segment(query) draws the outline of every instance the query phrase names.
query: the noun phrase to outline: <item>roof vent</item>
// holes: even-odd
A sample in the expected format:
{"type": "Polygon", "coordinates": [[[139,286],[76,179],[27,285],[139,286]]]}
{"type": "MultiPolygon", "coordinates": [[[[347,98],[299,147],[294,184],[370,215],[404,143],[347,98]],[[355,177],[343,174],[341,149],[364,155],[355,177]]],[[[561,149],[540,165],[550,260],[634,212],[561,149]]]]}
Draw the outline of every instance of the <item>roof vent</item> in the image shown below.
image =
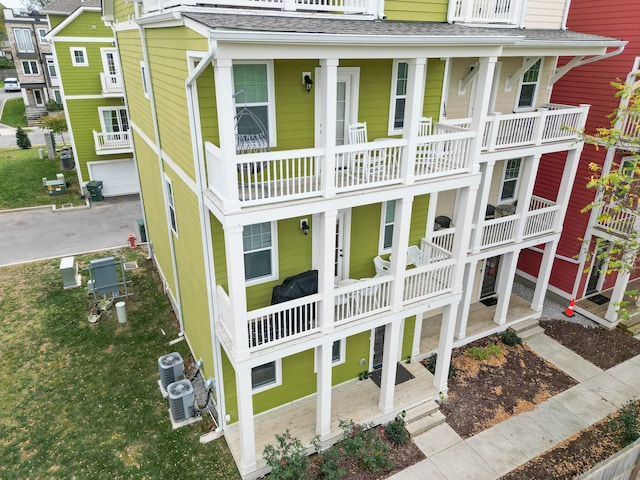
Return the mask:
{"type": "Polygon", "coordinates": [[[160,380],[162,388],[166,389],[169,384],[184,379],[184,363],[180,353],[174,352],[160,357],[159,356],[158,361],[160,380]]]}
{"type": "Polygon", "coordinates": [[[174,382],[168,385],[167,389],[168,393],[170,412],[173,421],[177,422],[188,419],[194,415],[195,409],[194,391],[190,381],[185,379],[174,382]]]}

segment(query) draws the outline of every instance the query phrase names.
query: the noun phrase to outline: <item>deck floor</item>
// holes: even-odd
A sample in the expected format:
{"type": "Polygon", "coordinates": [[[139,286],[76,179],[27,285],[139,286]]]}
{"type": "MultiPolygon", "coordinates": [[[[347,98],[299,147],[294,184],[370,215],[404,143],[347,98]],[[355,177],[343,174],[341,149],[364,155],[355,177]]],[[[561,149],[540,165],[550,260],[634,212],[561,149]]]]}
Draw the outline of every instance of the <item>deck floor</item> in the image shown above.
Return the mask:
{"type": "MultiPolygon", "coordinates": [[[[614,288],[610,288],[576,301],[575,305],[576,309],[580,309],[580,312],[589,318],[597,321],[594,317],[604,319],[607,310],[609,306],[609,302],[602,304],[595,303],[589,298],[599,294],[610,299],[614,288]]],[[[628,303],[627,308],[630,314],[636,314],[640,309],[635,304],[635,300],[631,299],[628,295],[625,295],[625,299],[628,303]]],[[[634,290],[640,290],[640,279],[636,279],[628,282],[627,291],[634,290]]]]}

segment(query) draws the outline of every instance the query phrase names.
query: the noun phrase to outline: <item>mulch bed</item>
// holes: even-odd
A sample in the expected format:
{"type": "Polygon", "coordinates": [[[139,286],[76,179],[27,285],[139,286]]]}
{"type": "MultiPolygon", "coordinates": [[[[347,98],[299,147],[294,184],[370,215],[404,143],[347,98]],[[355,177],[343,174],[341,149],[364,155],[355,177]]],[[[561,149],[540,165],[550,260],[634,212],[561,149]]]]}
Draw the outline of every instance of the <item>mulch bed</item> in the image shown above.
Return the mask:
{"type": "Polygon", "coordinates": [[[546,320],[539,323],[545,330],[545,334],[581,356],[593,364],[605,370],[640,354],[640,341],[618,329],[608,330],[601,327],[588,328],[573,322],[557,320],[546,320]]]}

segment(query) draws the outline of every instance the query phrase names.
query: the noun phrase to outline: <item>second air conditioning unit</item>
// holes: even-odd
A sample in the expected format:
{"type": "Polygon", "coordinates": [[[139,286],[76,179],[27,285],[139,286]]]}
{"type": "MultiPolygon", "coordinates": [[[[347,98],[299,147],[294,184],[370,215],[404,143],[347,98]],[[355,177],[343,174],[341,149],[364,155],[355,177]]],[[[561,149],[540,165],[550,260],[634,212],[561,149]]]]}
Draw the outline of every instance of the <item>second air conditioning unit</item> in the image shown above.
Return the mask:
{"type": "Polygon", "coordinates": [[[176,352],[158,357],[158,362],[160,381],[163,388],[165,389],[172,383],[184,379],[184,363],[180,354],[176,352]]]}
{"type": "Polygon", "coordinates": [[[176,422],[188,419],[188,418],[192,417],[195,411],[195,404],[194,391],[190,381],[186,379],[169,384],[167,388],[170,410],[172,419],[176,422]]]}

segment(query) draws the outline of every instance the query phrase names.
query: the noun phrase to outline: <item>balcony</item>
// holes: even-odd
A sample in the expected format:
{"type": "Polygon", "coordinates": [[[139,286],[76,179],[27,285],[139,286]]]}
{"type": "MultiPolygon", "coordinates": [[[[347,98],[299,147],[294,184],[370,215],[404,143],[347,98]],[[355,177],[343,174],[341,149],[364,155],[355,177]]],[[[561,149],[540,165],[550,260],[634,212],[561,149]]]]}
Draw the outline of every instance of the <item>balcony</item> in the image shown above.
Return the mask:
{"type": "Polygon", "coordinates": [[[457,0],[452,20],[455,22],[470,23],[495,24],[506,24],[517,25],[520,17],[521,1],[507,0],[457,0]]]}
{"type": "MultiPolygon", "coordinates": [[[[320,308],[327,295],[315,294],[249,311],[243,319],[234,320],[230,297],[222,287],[218,285],[217,292],[220,323],[228,340],[240,350],[246,344],[250,353],[256,352],[268,347],[285,344],[294,340],[320,333],[320,308]]],[[[327,305],[333,306],[333,320],[336,327],[349,324],[376,315],[392,311],[392,290],[396,278],[392,275],[384,275],[378,277],[358,280],[346,285],[337,287],[328,294],[327,305]]],[[[403,294],[400,308],[409,306],[417,302],[424,301],[452,292],[452,273],[455,262],[450,255],[430,243],[429,246],[439,252],[439,256],[434,256],[431,263],[418,267],[407,269],[399,279],[403,284],[403,294]]]]}
{"type": "Polygon", "coordinates": [[[144,0],[143,5],[145,13],[181,6],[196,6],[237,7],[266,10],[276,10],[293,12],[298,11],[304,11],[332,13],[375,15],[377,2],[373,0],[197,0],[144,0]]]}
{"type": "Polygon", "coordinates": [[[108,97],[116,97],[124,95],[124,90],[123,85],[120,74],[108,74],[100,71],[101,88],[101,92],[103,96],[108,97]]]}
{"type": "MultiPolygon", "coordinates": [[[[512,148],[520,148],[530,146],[537,146],[556,142],[578,140],[579,136],[575,133],[584,127],[589,107],[585,105],[577,107],[553,104],[548,104],[532,112],[505,114],[495,113],[487,117],[482,142],[482,153],[491,152],[512,148]]],[[[469,128],[471,120],[467,119],[453,119],[445,121],[449,125],[454,125],[469,128]]]]}
{"type": "Polygon", "coordinates": [[[620,128],[621,132],[621,139],[624,147],[632,151],[637,151],[639,147],[638,144],[638,139],[640,136],[640,112],[635,111],[633,112],[628,112],[624,119],[620,128]]]}
{"type": "Polygon", "coordinates": [[[103,155],[125,153],[131,153],[133,150],[133,146],[132,137],[129,130],[120,132],[98,132],[94,130],[93,132],[96,154],[103,155]]]}
{"type": "Polygon", "coordinates": [[[614,237],[618,237],[627,238],[630,234],[640,230],[640,213],[634,213],[626,211],[616,211],[611,207],[607,206],[603,206],[600,213],[597,218],[595,228],[600,231],[609,234],[614,237]]]}
{"type": "Polygon", "coordinates": [[[324,148],[319,148],[236,155],[235,165],[224,161],[221,150],[210,142],[206,142],[207,168],[210,190],[225,203],[239,202],[242,207],[327,196],[330,191],[338,194],[355,192],[379,186],[408,184],[472,171],[468,145],[475,134],[464,128],[450,125],[435,124],[434,135],[419,137],[412,169],[404,168],[403,162],[407,162],[407,139],[384,139],[367,143],[336,146],[331,164],[327,162],[324,148]],[[225,179],[234,178],[233,184],[225,179]],[[220,173],[233,169],[225,175],[220,173]]]}

